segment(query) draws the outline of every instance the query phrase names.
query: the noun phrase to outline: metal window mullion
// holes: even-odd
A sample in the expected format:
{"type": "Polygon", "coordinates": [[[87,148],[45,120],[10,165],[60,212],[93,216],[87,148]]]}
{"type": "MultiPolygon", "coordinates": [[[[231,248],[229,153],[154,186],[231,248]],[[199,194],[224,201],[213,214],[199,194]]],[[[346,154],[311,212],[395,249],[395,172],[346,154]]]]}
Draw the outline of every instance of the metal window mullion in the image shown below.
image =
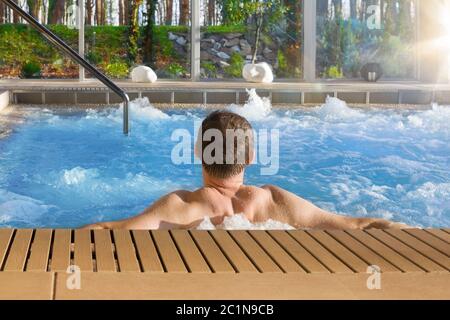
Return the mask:
{"type": "Polygon", "coordinates": [[[316,22],[317,6],[317,0],[304,0],[304,56],[303,60],[304,80],[310,82],[316,81],[316,37],[317,29],[316,22]]]}
{"type": "Polygon", "coordinates": [[[200,44],[201,40],[200,19],[200,0],[191,0],[191,80],[196,81],[200,80],[200,44]]]}
{"type": "MultiPolygon", "coordinates": [[[[78,18],[79,36],[78,43],[79,55],[84,58],[85,56],[85,27],[84,23],[85,19],[85,5],[84,1],[79,0],[78,3],[78,18]]],[[[84,81],[85,79],[85,68],[79,64],[79,81],[84,81]]]]}

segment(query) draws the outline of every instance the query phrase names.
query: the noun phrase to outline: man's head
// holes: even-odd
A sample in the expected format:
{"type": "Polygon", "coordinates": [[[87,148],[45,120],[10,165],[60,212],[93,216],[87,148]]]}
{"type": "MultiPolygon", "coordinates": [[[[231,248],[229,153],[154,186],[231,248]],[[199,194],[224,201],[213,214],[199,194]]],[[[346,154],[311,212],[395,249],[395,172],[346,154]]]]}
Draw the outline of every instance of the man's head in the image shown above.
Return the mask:
{"type": "Polygon", "coordinates": [[[202,123],[196,146],[196,153],[202,160],[204,170],[211,176],[216,178],[225,179],[239,174],[252,162],[254,157],[253,140],[253,130],[251,124],[243,117],[231,112],[223,111],[215,111],[208,116],[202,123]]]}

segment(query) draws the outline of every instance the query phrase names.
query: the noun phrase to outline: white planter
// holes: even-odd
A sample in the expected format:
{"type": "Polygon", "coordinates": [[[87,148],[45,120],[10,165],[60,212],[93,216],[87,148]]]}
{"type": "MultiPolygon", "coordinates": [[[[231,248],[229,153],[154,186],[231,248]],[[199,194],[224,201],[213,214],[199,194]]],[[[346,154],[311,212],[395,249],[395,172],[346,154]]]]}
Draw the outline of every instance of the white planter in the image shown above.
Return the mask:
{"type": "Polygon", "coordinates": [[[243,69],[243,77],[247,82],[262,83],[269,83],[273,82],[274,78],[271,66],[265,62],[261,62],[263,63],[258,63],[254,64],[250,63],[245,65],[243,69]]]}
{"type": "Polygon", "coordinates": [[[153,83],[157,81],[157,76],[155,72],[149,67],[145,66],[139,66],[134,68],[131,72],[131,76],[132,82],[149,83],[153,83]]]}

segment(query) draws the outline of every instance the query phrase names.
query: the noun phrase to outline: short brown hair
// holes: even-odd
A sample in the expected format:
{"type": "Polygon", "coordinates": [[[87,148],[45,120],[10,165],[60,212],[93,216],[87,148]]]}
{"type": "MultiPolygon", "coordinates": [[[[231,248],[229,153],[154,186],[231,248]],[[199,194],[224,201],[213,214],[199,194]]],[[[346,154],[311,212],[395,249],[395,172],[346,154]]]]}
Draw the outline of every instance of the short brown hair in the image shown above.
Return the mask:
{"type": "Polygon", "coordinates": [[[241,173],[252,160],[253,152],[253,130],[251,124],[243,117],[234,113],[226,111],[214,111],[202,122],[201,133],[201,141],[202,163],[204,168],[208,174],[217,178],[226,178],[234,176],[241,173]],[[212,137],[210,141],[204,141],[205,133],[211,129],[217,130],[221,133],[223,141],[223,153],[220,157],[227,160],[220,163],[206,163],[204,157],[204,152],[207,147],[215,141],[212,137]],[[236,135],[236,132],[242,132],[246,135],[243,137],[244,141],[240,140],[235,136],[232,137],[233,141],[227,141],[227,137],[230,132],[236,135]]]}

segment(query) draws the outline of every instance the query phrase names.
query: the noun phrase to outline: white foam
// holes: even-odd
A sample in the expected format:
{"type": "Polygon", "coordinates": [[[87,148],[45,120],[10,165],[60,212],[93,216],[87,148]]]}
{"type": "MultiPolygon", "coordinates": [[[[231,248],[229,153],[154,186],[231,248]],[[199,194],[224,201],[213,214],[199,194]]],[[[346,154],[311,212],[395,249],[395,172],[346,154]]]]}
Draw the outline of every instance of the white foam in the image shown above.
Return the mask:
{"type": "Polygon", "coordinates": [[[425,111],[416,113],[407,117],[407,125],[412,128],[417,129],[421,129],[425,131],[434,133],[438,132],[447,134],[450,134],[450,106],[441,106],[433,103],[432,109],[425,111]]]}
{"type": "Polygon", "coordinates": [[[316,111],[320,118],[326,121],[339,121],[358,118],[358,120],[366,116],[363,113],[357,110],[349,108],[346,103],[346,102],[337,98],[328,96],[325,103],[320,107],[316,111]]]}
{"type": "Polygon", "coordinates": [[[255,88],[250,90],[246,90],[249,96],[248,100],[244,106],[240,106],[232,104],[227,109],[232,112],[236,113],[244,117],[250,121],[257,121],[265,119],[271,112],[272,106],[270,100],[266,97],[261,97],[257,94],[255,88]]]}
{"type": "Polygon", "coordinates": [[[85,169],[81,167],[75,167],[75,168],[68,170],[64,170],[62,173],[62,182],[66,184],[67,185],[78,185],[84,183],[87,179],[88,178],[94,178],[98,176],[98,171],[95,169],[85,169]]]}
{"type": "Polygon", "coordinates": [[[6,190],[0,189],[0,212],[5,214],[0,215],[0,223],[5,222],[11,221],[12,219],[22,221],[35,220],[47,213],[52,206],[46,205],[41,201],[25,196],[14,193],[6,190]]]}
{"type": "Polygon", "coordinates": [[[270,219],[264,222],[257,223],[253,223],[248,220],[245,215],[241,214],[236,214],[230,217],[225,217],[223,222],[219,225],[214,225],[211,221],[209,217],[205,217],[201,224],[196,228],[199,230],[213,230],[217,229],[232,230],[291,230],[295,229],[291,226],[278,221],[272,220],[270,219]]]}

